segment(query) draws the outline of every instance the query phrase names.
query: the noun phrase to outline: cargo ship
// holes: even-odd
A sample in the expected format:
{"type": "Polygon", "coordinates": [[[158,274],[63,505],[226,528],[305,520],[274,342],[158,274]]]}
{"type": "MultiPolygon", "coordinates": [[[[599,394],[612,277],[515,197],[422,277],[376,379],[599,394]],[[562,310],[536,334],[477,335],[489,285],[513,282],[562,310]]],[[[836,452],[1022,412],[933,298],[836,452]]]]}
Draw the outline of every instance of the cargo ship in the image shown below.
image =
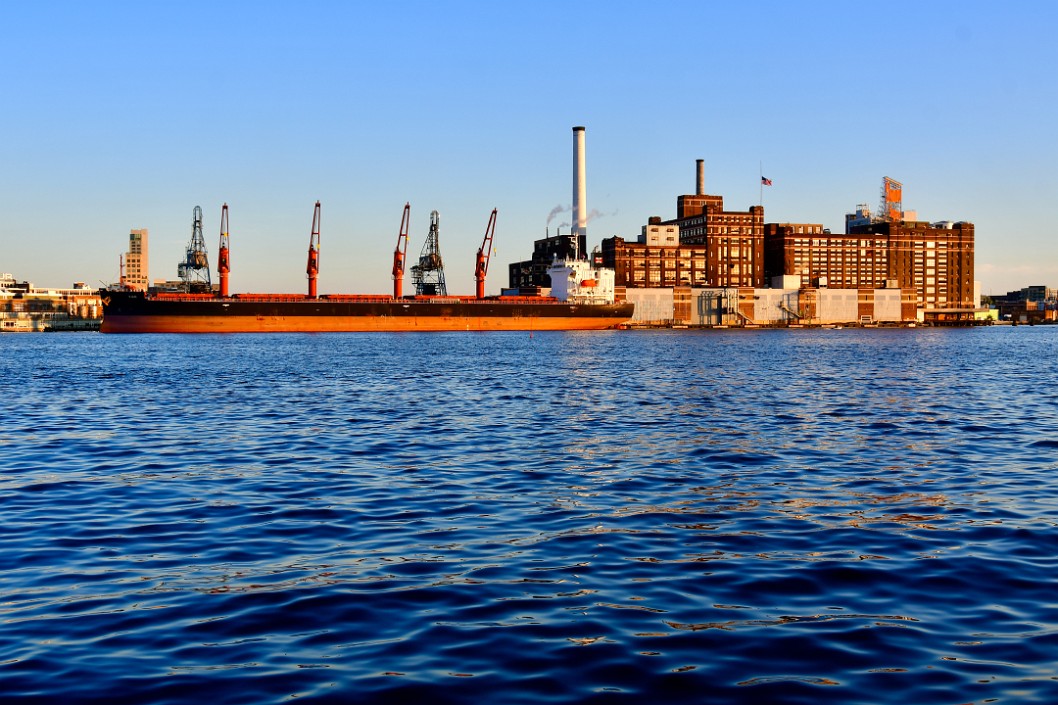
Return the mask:
{"type": "MultiPolygon", "coordinates": [[[[99,291],[103,310],[102,333],[219,333],[300,332],[583,330],[615,328],[632,319],[635,304],[615,301],[614,271],[579,258],[555,259],[548,271],[553,282],[549,295],[510,292],[497,296],[483,295],[496,216],[494,209],[476,262],[476,296],[449,296],[437,272],[443,270],[437,244],[437,212],[431,213],[431,237],[415,268],[416,295],[402,296],[409,208],[406,204],[393,265],[393,295],[317,294],[316,278],[319,270],[319,205],[317,201],[310,241],[307,270],[309,285],[307,294],[228,294],[229,259],[226,203],[222,211],[219,263],[220,284],[218,292],[207,282],[190,281],[192,273],[208,265],[199,237],[193,236],[186,261],[179,266],[186,285],[183,291],[131,290],[123,284],[99,291]]],[[[195,207],[197,224],[201,211],[195,207]]]]}
{"type": "Polygon", "coordinates": [[[315,204],[309,241],[307,266],[308,294],[229,294],[230,265],[227,203],[222,207],[218,261],[219,288],[212,285],[201,225],[202,208],[194,207],[191,241],[178,268],[181,284],[174,290],[131,290],[120,271],[118,284],[100,291],[103,310],[102,333],[217,333],[296,332],[585,330],[615,328],[633,319],[634,304],[616,301],[615,271],[601,266],[595,255],[590,262],[581,253],[578,245],[586,232],[584,126],[574,127],[573,223],[570,235],[571,248],[554,258],[548,270],[551,289],[509,290],[498,296],[485,296],[485,285],[498,211],[493,208],[475,264],[475,296],[448,296],[439,245],[439,215],[431,212],[430,231],[417,264],[411,267],[416,294],[404,297],[403,291],[411,205],[405,204],[392,262],[393,290],[391,295],[319,295],[316,287],[319,270],[320,201],[315,204]]]}
{"type": "Polygon", "coordinates": [[[613,328],[631,319],[634,305],[630,303],[600,303],[578,304],[541,296],[501,296],[478,299],[471,297],[407,297],[400,300],[382,296],[330,295],[312,299],[302,296],[239,294],[226,298],[195,294],[106,291],[102,293],[104,313],[101,330],[105,333],[202,333],[399,331],[584,330],[613,328]]]}

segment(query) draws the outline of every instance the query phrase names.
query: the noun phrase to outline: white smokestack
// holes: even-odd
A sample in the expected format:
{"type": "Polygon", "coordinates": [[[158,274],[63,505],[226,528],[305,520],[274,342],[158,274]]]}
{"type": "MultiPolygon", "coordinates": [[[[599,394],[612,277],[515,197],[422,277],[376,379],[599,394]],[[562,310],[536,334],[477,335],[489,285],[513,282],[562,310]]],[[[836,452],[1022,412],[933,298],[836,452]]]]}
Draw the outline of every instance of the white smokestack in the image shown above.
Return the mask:
{"type": "Polygon", "coordinates": [[[573,183],[572,216],[572,232],[573,236],[585,235],[588,215],[586,205],[585,140],[585,127],[581,126],[572,127],[574,136],[574,160],[573,183]]]}
{"type": "Polygon", "coordinates": [[[697,186],[696,195],[704,195],[705,191],[705,183],[704,160],[698,158],[697,163],[697,186]]]}

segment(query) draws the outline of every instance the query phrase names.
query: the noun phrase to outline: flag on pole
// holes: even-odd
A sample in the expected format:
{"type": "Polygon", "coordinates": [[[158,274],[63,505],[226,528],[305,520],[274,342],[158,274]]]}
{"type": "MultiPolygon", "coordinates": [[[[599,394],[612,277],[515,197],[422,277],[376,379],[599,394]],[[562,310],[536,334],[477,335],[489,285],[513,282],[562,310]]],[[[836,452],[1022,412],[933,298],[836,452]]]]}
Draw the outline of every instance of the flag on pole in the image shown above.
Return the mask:
{"type": "Polygon", "coordinates": [[[761,184],[764,185],[768,185],[768,186],[772,185],[772,181],[769,179],[765,177],[761,176],[761,184]]]}

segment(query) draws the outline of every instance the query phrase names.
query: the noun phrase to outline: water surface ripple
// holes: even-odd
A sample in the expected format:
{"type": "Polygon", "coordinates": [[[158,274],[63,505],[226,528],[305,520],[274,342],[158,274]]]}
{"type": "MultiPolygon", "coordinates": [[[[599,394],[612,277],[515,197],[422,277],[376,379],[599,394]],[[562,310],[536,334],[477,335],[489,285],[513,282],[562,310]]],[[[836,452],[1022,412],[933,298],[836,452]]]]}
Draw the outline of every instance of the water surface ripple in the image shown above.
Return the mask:
{"type": "Polygon", "coordinates": [[[0,337],[0,388],[6,403],[0,439],[0,687],[5,702],[124,703],[482,703],[887,703],[1058,703],[1058,372],[1058,326],[983,329],[223,336],[26,335],[0,337]]]}

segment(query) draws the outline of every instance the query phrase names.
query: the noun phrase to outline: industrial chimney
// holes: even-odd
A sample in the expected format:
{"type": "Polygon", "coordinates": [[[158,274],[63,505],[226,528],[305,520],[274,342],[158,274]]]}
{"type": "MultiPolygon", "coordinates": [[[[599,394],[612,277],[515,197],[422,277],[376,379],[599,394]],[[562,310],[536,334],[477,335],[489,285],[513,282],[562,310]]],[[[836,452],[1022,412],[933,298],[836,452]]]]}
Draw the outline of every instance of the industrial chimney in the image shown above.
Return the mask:
{"type": "Polygon", "coordinates": [[[572,236],[586,236],[587,213],[586,206],[585,142],[585,127],[581,126],[573,126],[574,144],[573,199],[572,204],[572,236]]]}
{"type": "Polygon", "coordinates": [[[698,159],[696,163],[697,167],[697,180],[696,195],[705,195],[705,183],[704,160],[698,159]]]}

